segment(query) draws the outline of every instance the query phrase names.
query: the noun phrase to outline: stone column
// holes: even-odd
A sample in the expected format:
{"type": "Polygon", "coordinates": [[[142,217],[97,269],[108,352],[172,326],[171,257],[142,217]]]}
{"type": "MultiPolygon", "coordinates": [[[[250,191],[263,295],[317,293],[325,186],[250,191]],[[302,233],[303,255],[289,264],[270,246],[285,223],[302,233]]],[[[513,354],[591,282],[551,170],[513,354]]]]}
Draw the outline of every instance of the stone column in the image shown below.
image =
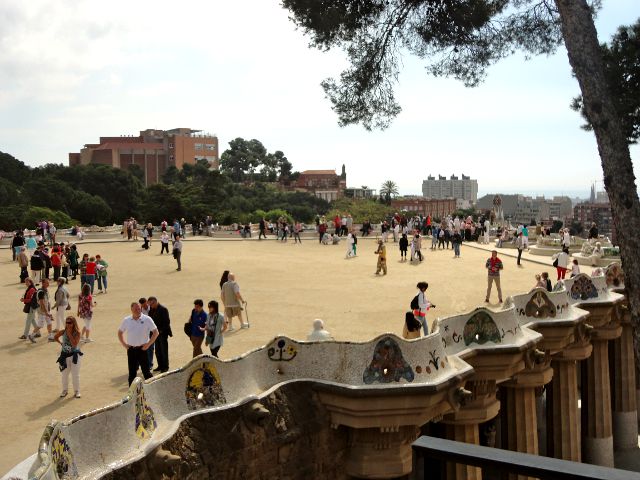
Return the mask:
{"type": "Polygon", "coordinates": [[[621,324],[622,330],[621,336],[612,342],[613,350],[611,370],[612,380],[613,418],[613,427],[614,449],[621,449],[636,448],[638,444],[638,423],[636,397],[636,385],[633,340],[633,332],[629,310],[624,306],[620,305],[614,309],[614,313],[618,318],[621,324]]]}
{"type": "MultiPolygon", "coordinates": [[[[538,432],[536,396],[537,390],[552,380],[553,371],[549,366],[549,362],[544,362],[544,354],[540,352],[539,365],[534,365],[533,352],[530,352],[527,356],[528,369],[520,373],[501,385],[501,398],[502,447],[514,451],[538,455],[538,432]]],[[[533,477],[509,475],[510,479],[526,480],[533,477]]]]}
{"type": "MultiPolygon", "coordinates": [[[[471,392],[471,396],[464,406],[454,413],[445,415],[442,421],[446,426],[445,431],[447,439],[479,445],[479,424],[492,419],[499,413],[500,403],[496,398],[496,382],[492,380],[475,380],[466,383],[465,388],[471,392]]],[[[482,473],[480,468],[471,466],[447,463],[447,480],[482,480],[482,473]]]]}
{"type": "Polygon", "coordinates": [[[593,354],[583,363],[581,408],[583,439],[583,458],[585,462],[610,467],[614,467],[611,401],[611,391],[609,369],[609,356],[608,351],[609,341],[618,337],[622,331],[618,325],[611,328],[603,327],[595,330],[592,338],[593,354]]]}
{"type": "Polygon", "coordinates": [[[581,428],[578,404],[579,397],[577,377],[577,362],[588,358],[592,352],[592,346],[589,342],[589,328],[582,324],[576,326],[575,335],[576,342],[552,356],[551,366],[553,370],[553,377],[546,390],[547,410],[547,455],[561,459],[578,462],[582,462],[581,439],[581,428]]]}

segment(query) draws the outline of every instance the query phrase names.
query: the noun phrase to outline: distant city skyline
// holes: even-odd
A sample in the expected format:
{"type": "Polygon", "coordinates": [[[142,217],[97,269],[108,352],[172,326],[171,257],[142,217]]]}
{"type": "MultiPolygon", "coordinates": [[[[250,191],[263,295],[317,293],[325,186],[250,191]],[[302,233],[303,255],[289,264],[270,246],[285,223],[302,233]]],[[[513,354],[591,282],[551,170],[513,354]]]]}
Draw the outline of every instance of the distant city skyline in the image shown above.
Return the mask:
{"type": "MultiPolygon", "coordinates": [[[[277,0],[218,1],[190,0],[183,9],[166,0],[130,2],[112,0],[108,8],[94,0],[77,0],[72,10],[63,2],[5,0],[0,7],[0,149],[32,166],[67,162],[67,154],[101,135],[116,136],[150,128],[166,129],[195,126],[218,136],[222,153],[233,138],[259,139],[269,151],[282,150],[296,170],[348,168],[348,187],[368,186],[377,190],[386,179],[396,182],[401,194],[419,193],[428,174],[464,174],[478,180],[479,193],[502,191],[506,193],[588,195],[591,182],[603,176],[594,135],[581,129],[583,119],[568,106],[580,92],[562,46],[555,55],[525,61],[519,53],[489,68],[486,81],[477,88],[467,88],[455,80],[427,76],[424,61],[405,55],[395,94],[403,110],[388,130],[368,132],[359,125],[340,128],[320,85],[325,78],[338,75],[348,65],[342,51],[321,52],[308,48],[309,41],[291,22],[277,0]]],[[[600,42],[608,41],[619,26],[632,24],[640,15],[638,0],[606,0],[595,21],[600,42]]],[[[631,146],[631,158],[638,160],[639,146],[631,146]]]]}

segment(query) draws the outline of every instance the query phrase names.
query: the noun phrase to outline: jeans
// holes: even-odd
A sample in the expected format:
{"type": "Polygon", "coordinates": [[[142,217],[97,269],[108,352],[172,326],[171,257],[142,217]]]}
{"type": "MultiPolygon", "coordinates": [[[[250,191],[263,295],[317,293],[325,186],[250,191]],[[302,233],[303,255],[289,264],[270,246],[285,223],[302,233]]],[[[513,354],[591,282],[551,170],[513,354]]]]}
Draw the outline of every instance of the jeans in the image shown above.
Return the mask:
{"type": "Polygon", "coordinates": [[[77,357],[77,363],[73,363],[73,356],[67,357],[66,360],[66,367],[61,373],[61,382],[63,391],[68,391],[69,375],[71,372],[72,382],[73,388],[76,393],[80,392],[80,378],[79,376],[81,359],[79,355],[77,357]]]}
{"type": "Polygon", "coordinates": [[[26,314],[25,325],[24,331],[23,335],[25,336],[29,335],[30,327],[36,328],[37,326],[35,320],[35,310],[32,308],[30,308],[29,313],[26,314]]]}
{"type": "Polygon", "coordinates": [[[169,370],[168,338],[168,336],[164,334],[160,333],[155,343],[155,353],[157,362],[157,366],[162,373],[169,370]]]}
{"type": "Polygon", "coordinates": [[[458,243],[453,243],[453,247],[455,256],[460,256],[460,244],[458,243]]]}
{"type": "Polygon", "coordinates": [[[518,265],[522,264],[521,263],[521,256],[523,251],[522,249],[518,249],[517,264],[518,265]]]}
{"type": "Polygon", "coordinates": [[[145,379],[151,378],[152,376],[149,366],[147,352],[143,350],[141,346],[135,347],[131,346],[127,349],[128,371],[129,369],[128,379],[128,383],[130,386],[137,374],[138,366],[141,370],[145,379]]]}
{"type": "Polygon", "coordinates": [[[261,237],[264,237],[266,240],[266,234],[264,229],[261,229],[259,232],[259,238],[258,238],[260,241],[261,237]]]}
{"type": "Polygon", "coordinates": [[[151,370],[153,367],[153,361],[155,346],[155,342],[146,350],[148,361],[149,369],[151,370]]]}
{"type": "Polygon", "coordinates": [[[161,250],[160,254],[162,254],[166,251],[167,254],[169,254],[168,243],[165,243],[161,242],[161,250]]]}
{"type": "Polygon", "coordinates": [[[95,274],[89,274],[85,275],[85,282],[90,285],[91,294],[93,294],[94,290],[95,280],[96,277],[95,274]]]}
{"type": "Polygon", "coordinates": [[[97,279],[98,286],[98,290],[102,290],[104,286],[104,291],[108,290],[107,289],[107,277],[105,276],[98,276],[97,279]]]}

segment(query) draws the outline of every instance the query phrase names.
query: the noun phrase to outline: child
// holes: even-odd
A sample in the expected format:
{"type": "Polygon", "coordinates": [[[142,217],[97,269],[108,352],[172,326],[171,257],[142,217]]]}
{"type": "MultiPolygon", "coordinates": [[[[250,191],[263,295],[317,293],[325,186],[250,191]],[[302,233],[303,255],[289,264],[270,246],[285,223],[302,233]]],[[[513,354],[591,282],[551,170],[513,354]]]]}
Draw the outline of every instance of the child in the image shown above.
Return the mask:
{"type": "Polygon", "coordinates": [[[81,339],[84,334],[85,338],[80,341],[87,343],[93,342],[90,338],[91,324],[94,304],[91,293],[91,288],[89,284],[84,284],[82,287],[82,292],[78,298],[78,305],[77,314],[84,322],[81,334],[81,339]]]}
{"type": "Polygon", "coordinates": [[[406,261],[407,252],[408,248],[408,242],[407,235],[402,233],[402,237],[399,242],[399,246],[401,255],[401,261],[406,261]]]}
{"type": "Polygon", "coordinates": [[[580,270],[579,266],[578,261],[577,259],[573,259],[572,263],[571,272],[570,278],[572,278],[579,274],[580,274],[580,270]]]}
{"type": "Polygon", "coordinates": [[[544,283],[548,292],[551,292],[552,290],[552,286],[551,281],[550,281],[548,272],[542,272],[541,276],[544,283]]]}
{"type": "Polygon", "coordinates": [[[537,274],[535,275],[536,283],[533,288],[542,288],[546,289],[547,288],[547,284],[546,283],[542,278],[540,274],[537,274]]]}

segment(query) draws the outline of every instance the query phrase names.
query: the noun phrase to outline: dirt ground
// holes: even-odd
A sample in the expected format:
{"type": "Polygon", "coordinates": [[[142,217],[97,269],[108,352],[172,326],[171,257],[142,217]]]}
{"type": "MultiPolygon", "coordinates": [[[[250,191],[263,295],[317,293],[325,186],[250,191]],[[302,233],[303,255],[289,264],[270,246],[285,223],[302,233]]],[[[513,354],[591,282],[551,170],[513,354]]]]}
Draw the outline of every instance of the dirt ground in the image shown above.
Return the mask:
{"type": "MultiPolygon", "coordinates": [[[[430,284],[427,297],[438,307],[427,314],[430,323],[437,317],[466,312],[483,303],[487,283],[484,264],[489,252],[463,246],[461,259],[454,259],[452,250],[437,251],[423,250],[426,259],[420,264],[400,263],[397,245],[388,242],[388,276],[375,276],[375,240],[359,239],[357,258],[345,259],[345,245],[325,246],[310,238],[301,245],[258,240],[231,241],[187,238],[184,243],[182,272],[177,272],[172,256],[159,256],[160,244],[155,242],[149,251],[141,250],[140,242],[86,243],[80,246],[79,253],[100,254],[109,264],[109,294],[96,296],[92,336],[96,342],[83,346],[81,377],[82,399],[60,398],[60,375],[56,362],[60,347],[41,338],[35,345],[17,338],[22,334],[25,316],[19,299],[25,289],[18,282],[19,267],[11,261],[9,249],[0,250],[0,301],[6,313],[0,320],[4,335],[0,342],[2,408],[0,418],[5,434],[0,440],[0,473],[4,473],[21,460],[36,452],[43,429],[51,419],[65,419],[123,398],[127,389],[126,354],[115,335],[122,318],[128,314],[130,302],[154,294],[170,311],[174,336],[169,340],[170,368],[177,368],[191,358],[191,345],[182,330],[195,298],[220,300],[219,279],[225,268],[235,272],[242,294],[247,301],[251,328],[227,334],[220,357],[228,359],[265,344],[278,334],[304,340],[311,329],[313,319],[322,318],[335,339],[364,341],[384,332],[401,334],[405,311],[416,292],[415,284],[423,279],[430,284]]],[[[505,267],[502,277],[503,297],[527,291],[535,284],[534,274],[547,267],[525,261],[519,269],[514,258],[503,257],[505,267]]],[[[80,287],[78,278],[69,285],[74,312],[80,287]]],[[[498,308],[495,290],[492,296],[492,307],[498,308]]]]}

